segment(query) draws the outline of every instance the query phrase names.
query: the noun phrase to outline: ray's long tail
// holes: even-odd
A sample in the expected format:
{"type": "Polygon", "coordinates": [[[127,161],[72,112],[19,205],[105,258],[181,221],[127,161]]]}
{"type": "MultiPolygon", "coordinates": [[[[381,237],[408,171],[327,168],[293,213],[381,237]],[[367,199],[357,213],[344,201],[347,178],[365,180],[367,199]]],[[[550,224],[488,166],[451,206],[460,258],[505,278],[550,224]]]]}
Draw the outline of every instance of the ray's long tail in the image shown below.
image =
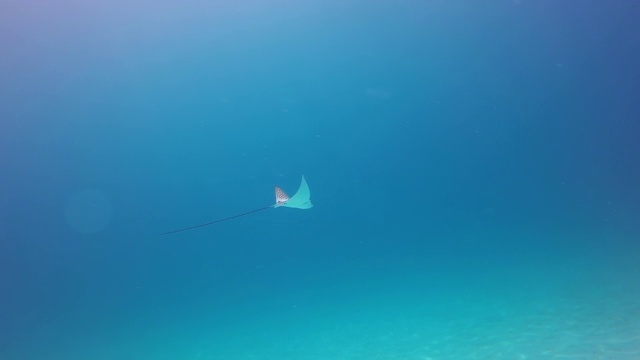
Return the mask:
{"type": "Polygon", "coordinates": [[[237,218],[255,213],[269,209],[274,207],[274,204],[269,206],[265,207],[254,210],[240,214],[217,220],[202,224],[193,226],[172,231],[167,232],[160,234],[161,236],[173,234],[186,231],[203,227],[223,222],[237,218]]]}

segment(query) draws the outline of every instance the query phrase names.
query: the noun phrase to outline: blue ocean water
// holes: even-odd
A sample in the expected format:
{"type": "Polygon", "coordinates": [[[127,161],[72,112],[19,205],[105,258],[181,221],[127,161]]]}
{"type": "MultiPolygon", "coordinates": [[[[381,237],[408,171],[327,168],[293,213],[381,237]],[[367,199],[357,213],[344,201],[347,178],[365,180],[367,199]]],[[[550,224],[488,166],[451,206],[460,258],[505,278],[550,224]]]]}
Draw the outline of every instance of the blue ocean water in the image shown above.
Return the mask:
{"type": "Polygon", "coordinates": [[[638,7],[634,2],[477,1],[192,1],[11,1],[0,5],[0,360],[142,359],[434,359],[636,359],[640,357],[640,234],[638,62],[640,58],[638,7]],[[275,185],[293,194],[305,174],[315,206],[308,210],[276,208],[188,232],[165,236],[161,233],[273,205],[275,185]]]}

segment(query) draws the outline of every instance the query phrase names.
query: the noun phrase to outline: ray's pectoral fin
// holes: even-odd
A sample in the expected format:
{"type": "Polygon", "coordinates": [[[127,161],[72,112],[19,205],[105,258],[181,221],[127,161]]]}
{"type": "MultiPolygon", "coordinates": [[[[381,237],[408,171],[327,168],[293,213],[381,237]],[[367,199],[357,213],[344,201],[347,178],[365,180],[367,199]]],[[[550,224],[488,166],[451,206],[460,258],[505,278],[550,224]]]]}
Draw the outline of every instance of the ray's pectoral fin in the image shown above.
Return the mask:
{"type": "Polygon", "coordinates": [[[302,178],[301,183],[297,192],[290,198],[283,190],[278,187],[275,188],[276,196],[276,203],[273,207],[278,207],[280,206],[292,208],[303,209],[308,209],[314,206],[313,205],[310,199],[310,191],[307,183],[303,175],[302,178]]]}
{"type": "Polygon", "coordinates": [[[286,202],[285,202],[283,206],[286,207],[301,209],[308,209],[314,206],[313,205],[310,199],[310,191],[306,179],[302,175],[301,183],[299,188],[297,192],[286,202]]]}

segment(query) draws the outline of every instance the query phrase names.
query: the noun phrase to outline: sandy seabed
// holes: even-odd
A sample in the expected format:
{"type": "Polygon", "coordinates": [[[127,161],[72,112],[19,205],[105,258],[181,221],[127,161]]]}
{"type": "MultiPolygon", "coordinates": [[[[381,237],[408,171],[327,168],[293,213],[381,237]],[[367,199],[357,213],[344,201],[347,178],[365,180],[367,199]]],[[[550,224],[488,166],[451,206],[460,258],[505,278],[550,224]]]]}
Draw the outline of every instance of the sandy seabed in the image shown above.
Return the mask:
{"type": "Polygon", "coordinates": [[[515,272],[507,281],[504,274],[487,275],[483,280],[457,288],[425,283],[419,279],[407,280],[401,283],[359,288],[355,285],[349,295],[337,291],[320,301],[303,301],[314,297],[308,294],[291,300],[291,309],[267,315],[235,328],[231,332],[212,335],[210,346],[203,345],[192,359],[239,360],[259,359],[300,360],[334,359],[338,360],[381,359],[431,360],[452,359],[587,359],[640,360],[640,287],[632,280],[640,278],[628,273],[588,273],[578,271],[527,278],[515,272]]]}
{"type": "Polygon", "coordinates": [[[554,268],[497,266],[493,269],[455,274],[410,272],[391,274],[387,277],[343,279],[286,293],[271,292],[224,310],[225,321],[208,319],[209,304],[161,319],[145,320],[135,325],[112,330],[110,338],[94,337],[89,341],[80,337],[67,338],[65,344],[55,341],[56,351],[43,350],[36,356],[24,356],[19,359],[68,360],[319,360],[367,360],[400,359],[404,360],[511,359],[585,359],[640,360],[640,265],[633,260],[617,269],[585,265],[573,266],[561,263],[554,268]]]}

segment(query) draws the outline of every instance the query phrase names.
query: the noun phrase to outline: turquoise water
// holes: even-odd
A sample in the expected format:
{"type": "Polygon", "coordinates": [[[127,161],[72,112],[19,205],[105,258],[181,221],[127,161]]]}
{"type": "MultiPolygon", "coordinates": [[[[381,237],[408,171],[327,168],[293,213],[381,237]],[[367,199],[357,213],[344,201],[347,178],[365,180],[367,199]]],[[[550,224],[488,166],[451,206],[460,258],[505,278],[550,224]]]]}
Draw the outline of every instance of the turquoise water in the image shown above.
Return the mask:
{"type": "Polygon", "coordinates": [[[639,169],[637,64],[639,59],[637,11],[632,3],[529,1],[243,1],[239,2],[63,1],[52,3],[30,0],[0,4],[0,348],[0,360],[331,359],[640,359],[639,169]],[[163,236],[159,234],[273,205],[275,185],[293,195],[303,173],[308,181],[313,209],[274,208],[192,231],[163,236]]]}

